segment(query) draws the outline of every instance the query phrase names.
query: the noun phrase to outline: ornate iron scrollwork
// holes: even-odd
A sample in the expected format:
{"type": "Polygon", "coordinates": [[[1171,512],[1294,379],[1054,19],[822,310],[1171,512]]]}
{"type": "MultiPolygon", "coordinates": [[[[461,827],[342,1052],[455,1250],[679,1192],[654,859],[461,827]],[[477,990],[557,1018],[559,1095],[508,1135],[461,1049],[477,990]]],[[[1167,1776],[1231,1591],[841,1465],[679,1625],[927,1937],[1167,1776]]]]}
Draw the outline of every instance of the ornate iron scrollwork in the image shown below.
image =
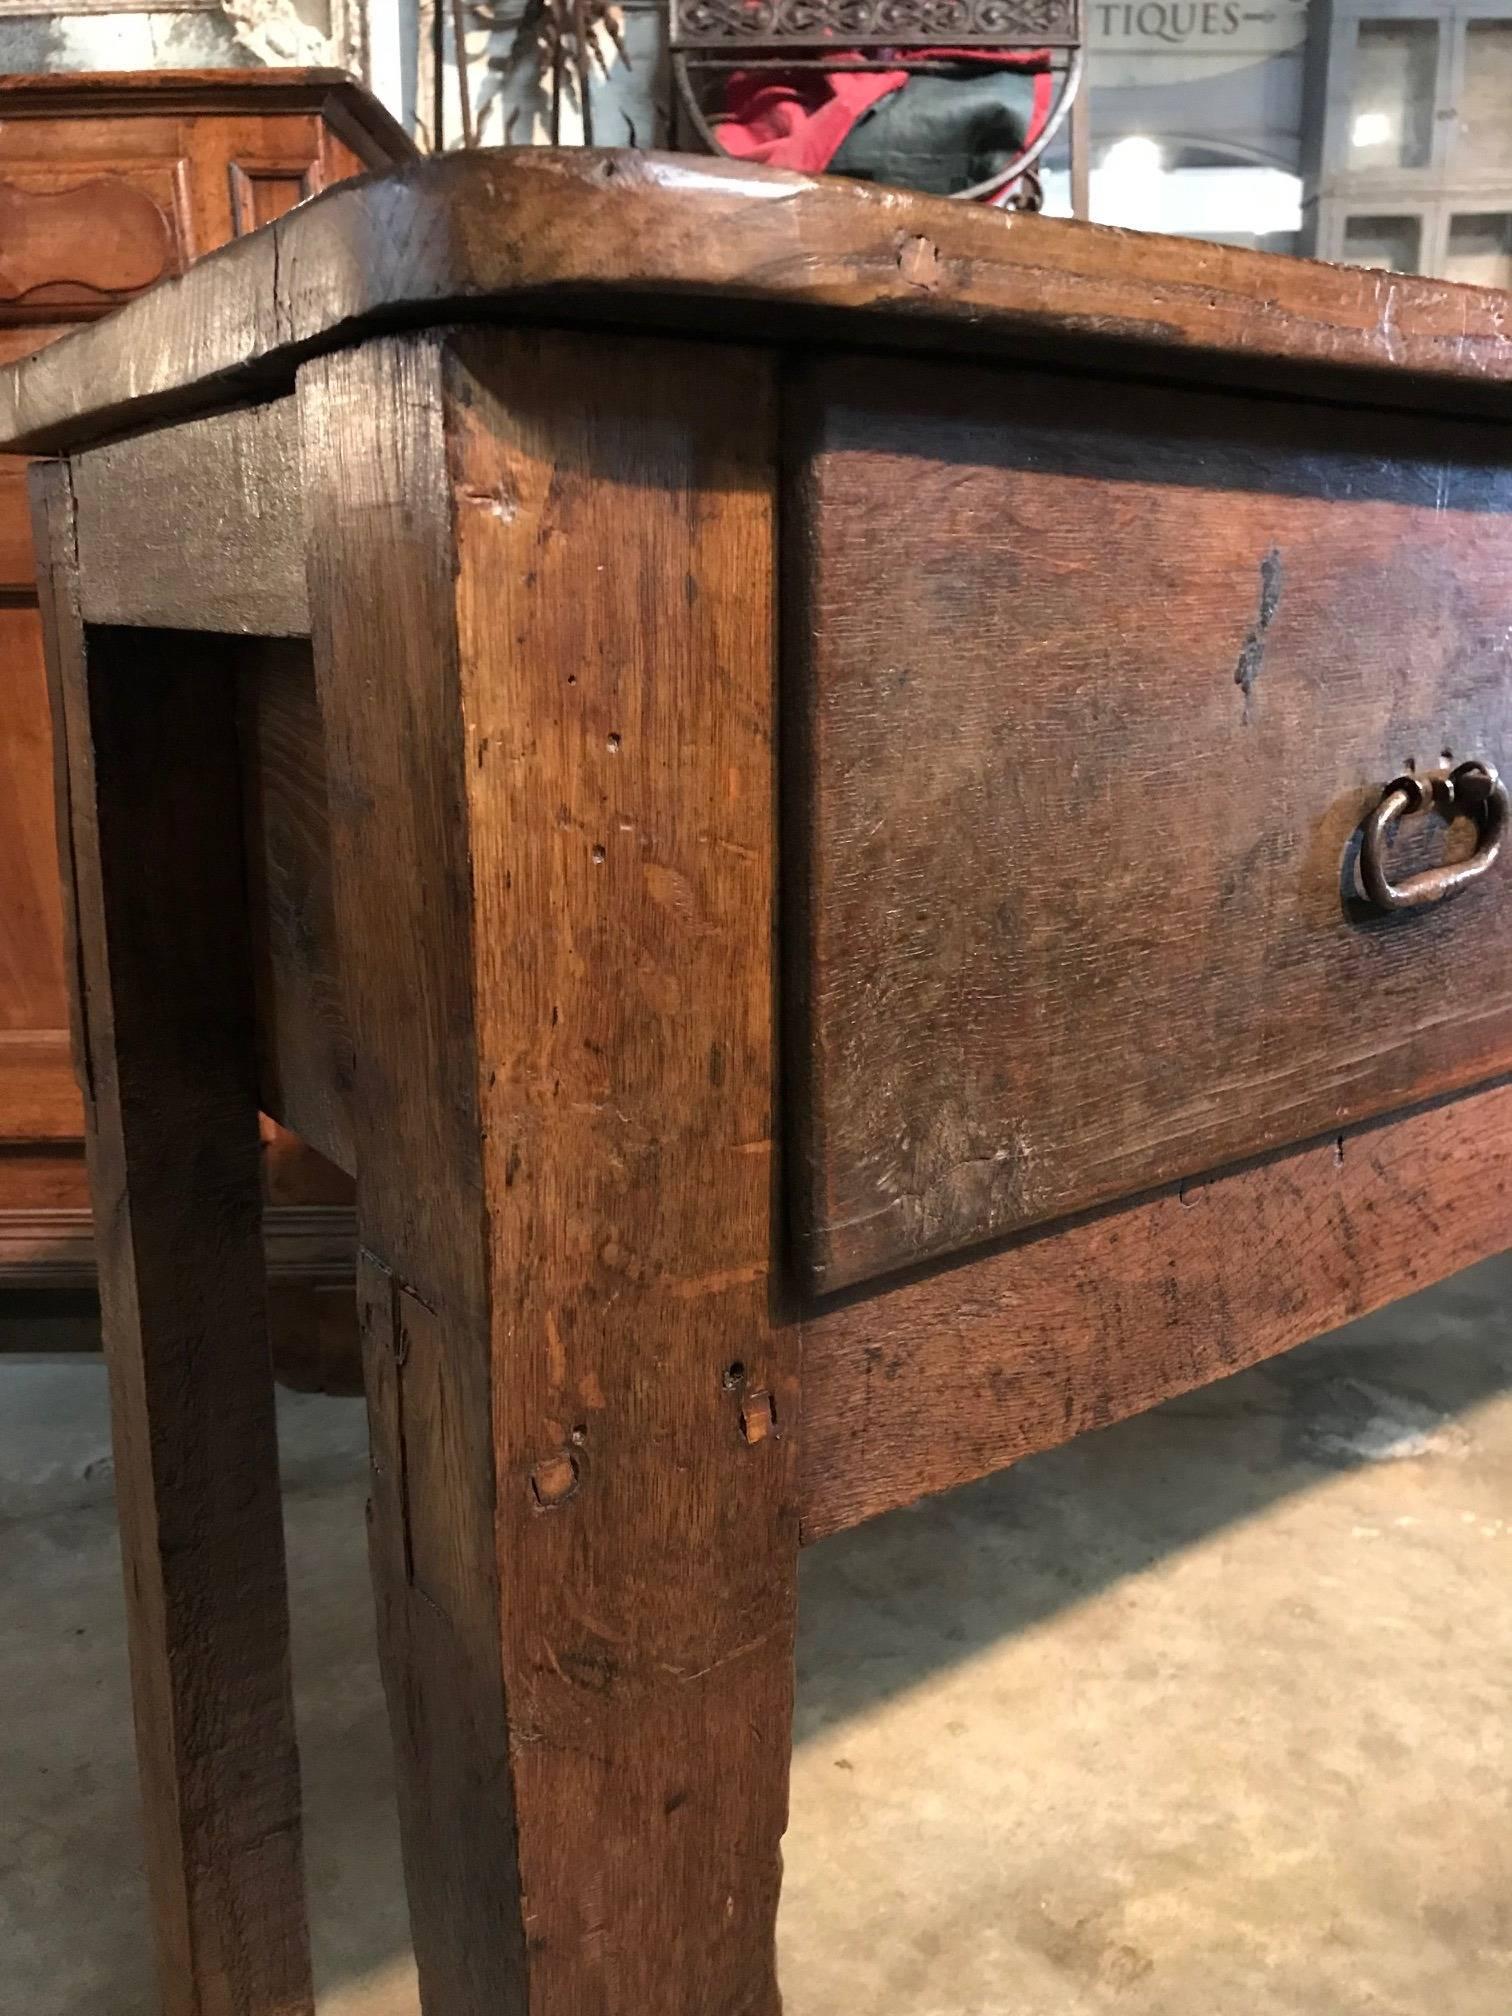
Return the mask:
{"type": "Polygon", "coordinates": [[[673,45],[687,48],[785,47],[813,48],[830,40],[838,46],[981,46],[994,48],[1071,45],[1080,40],[1078,0],[671,0],[673,45]]]}

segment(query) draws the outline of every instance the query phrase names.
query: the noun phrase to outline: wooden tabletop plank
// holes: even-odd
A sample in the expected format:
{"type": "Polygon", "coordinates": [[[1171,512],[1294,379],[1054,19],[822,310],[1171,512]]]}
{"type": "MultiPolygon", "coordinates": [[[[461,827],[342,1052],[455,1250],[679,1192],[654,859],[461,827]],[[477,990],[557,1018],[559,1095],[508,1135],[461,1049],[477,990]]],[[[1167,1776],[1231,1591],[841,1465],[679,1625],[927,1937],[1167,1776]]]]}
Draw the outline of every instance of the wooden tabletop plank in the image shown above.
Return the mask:
{"type": "Polygon", "coordinates": [[[703,330],[749,341],[830,340],[1016,356],[1078,369],[1204,378],[1231,385],[1512,417],[1512,298],[1500,292],[1001,211],[886,188],[689,157],[589,150],[508,149],[429,158],[383,176],[345,184],[161,285],[113,316],[0,373],[0,445],[59,452],[192,413],[288,389],[299,360],[383,329],[467,317],[703,330]]]}

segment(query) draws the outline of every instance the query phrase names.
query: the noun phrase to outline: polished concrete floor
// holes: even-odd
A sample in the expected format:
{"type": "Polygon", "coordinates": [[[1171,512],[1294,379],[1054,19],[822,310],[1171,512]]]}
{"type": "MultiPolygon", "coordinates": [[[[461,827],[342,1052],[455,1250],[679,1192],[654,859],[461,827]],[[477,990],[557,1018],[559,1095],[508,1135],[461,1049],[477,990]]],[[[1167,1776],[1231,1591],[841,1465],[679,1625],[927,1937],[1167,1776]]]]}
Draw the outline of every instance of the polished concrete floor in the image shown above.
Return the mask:
{"type": "MultiPolygon", "coordinates": [[[[781,1942],[789,2016],[1507,2016],[1512,2007],[1512,1320],[1512,1263],[1500,1261],[1252,1373],[977,1486],[830,1541],[805,1558],[798,1736],[781,1942]]],[[[146,2016],[155,2008],[144,1927],[102,1373],[95,1361],[0,1359],[0,2010],[7,2016],[146,2016]]],[[[323,2016],[414,2016],[383,1726],[364,1576],[362,1419],[351,1403],[290,1399],[283,1414],[313,1903],[323,2016]]]]}

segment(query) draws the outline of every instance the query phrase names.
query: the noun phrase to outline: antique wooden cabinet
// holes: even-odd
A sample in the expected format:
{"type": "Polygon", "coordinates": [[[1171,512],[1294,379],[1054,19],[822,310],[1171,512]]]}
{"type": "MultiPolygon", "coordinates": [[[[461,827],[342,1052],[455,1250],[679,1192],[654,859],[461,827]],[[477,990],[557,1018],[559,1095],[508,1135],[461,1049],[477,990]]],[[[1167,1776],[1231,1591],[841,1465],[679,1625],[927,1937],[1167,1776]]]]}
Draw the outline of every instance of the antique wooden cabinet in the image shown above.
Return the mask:
{"type": "MultiPolygon", "coordinates": [[[[403,131],[359,85],[335,71],[248,71],[0,77],[0,363],[17,359],[187,266],[202,254],[275,218],[329,184],[412,153],[403,131]]],[[[0,456],[0,1224],[0,1296],[18,1289],[85,1287],[93,1280],[93,1251],[83,1159],[83,1115],[70,1061],[54,828],[52,759],[34,565],[21,458],[0,456]]],[[[347,1213],[330,1209],[341,1193],[314,1158],[269,1128],[270,1261],[283,1282],[315,1282],[350,1267],[347,1213]]]]}
{"type": "Polygon", "coordinates": [[[1319,256],[1481,285],[1512,285],[1512,210],[1507,199],[1512,160],[1512,5],[1496,0],[1322,0],[1308,9],[1308,110],[1304,116],[1305,161],[1304,243],[1319,256]]]}

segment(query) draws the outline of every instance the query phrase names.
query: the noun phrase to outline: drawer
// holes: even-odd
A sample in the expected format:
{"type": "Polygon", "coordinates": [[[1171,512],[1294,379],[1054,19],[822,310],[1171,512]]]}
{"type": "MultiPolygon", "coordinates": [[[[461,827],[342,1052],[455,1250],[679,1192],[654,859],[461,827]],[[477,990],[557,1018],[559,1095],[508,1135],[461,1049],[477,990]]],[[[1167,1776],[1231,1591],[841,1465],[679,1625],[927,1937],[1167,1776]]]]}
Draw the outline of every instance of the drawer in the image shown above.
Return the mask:
{"type": "MultiPolygon", "coordinates": [[[[1512,446],[1507,427],[961,366],[839,359],[803,371],[790,390],[786,654],[789,1062],[796,1120],[796,1244],[814,1286],[834,1287],[1338,1130],[1375,1116],[1512,1070],[1512,854],[1448,901],[1386,915],[1364,901],[1357,872],[1362,823],[1398,774],[1473,758],[1512,768],[1512,446]]],[[[1404,823],[1396,873],[1475,850],[1479,829],[1426,816],[1404,823]]]]}

